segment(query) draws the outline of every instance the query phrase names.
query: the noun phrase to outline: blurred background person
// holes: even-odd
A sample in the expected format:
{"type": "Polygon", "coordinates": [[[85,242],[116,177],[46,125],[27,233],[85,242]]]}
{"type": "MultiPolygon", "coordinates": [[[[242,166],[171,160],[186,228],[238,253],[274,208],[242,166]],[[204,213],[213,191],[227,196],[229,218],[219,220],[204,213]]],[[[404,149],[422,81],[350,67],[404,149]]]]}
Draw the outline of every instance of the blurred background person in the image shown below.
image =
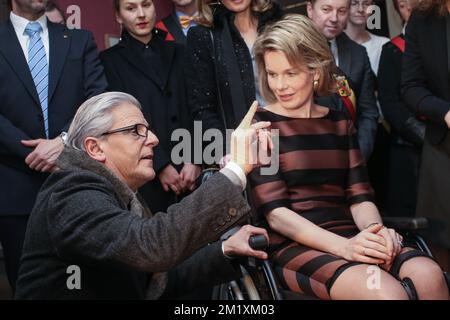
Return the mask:
{"type": "Polygon", "coordinates": [[[327,39],[336,64],[352,82],[356,97],[356,120],[355,124],[358,130],[358,137],[360,148],[365,160],[369,161],[371,155],[374,148],[379,113],[376,103],[374,81],[375,81],[366,49],[352,40],[345,34],[344,29],[347,23],[350,9],[350,0],[313,0],[307,2],[307,11],[309,18],[311,18],[317,27],[327,39]]]}
{"type": "Polygon", "coordinates": [[[228,0],[219,1],[211,0],[198,0],[199,8],[197,21],[199,25],[190,29],[187,40],[188,56],[186,74],[189,96],[189,104],[195,120],[202,121],[203,130],[215,128],[223,131],[228,128],[236,128],[252,102],[257,100],[261,105],[265,105],[259,93],[252,49],[258,33],[263,29],[265,25],[280,18],[281,12],[277,4],[270,0],[243,0],[239,2],[228,0]]]}
{"type": "MultiPolygon", "coordinates": [[[[375,9],[376,4],[374,0],[351,0],[348,21],[345,32],[353,41],[365,47],[369,58],[372,70],[377,77],[380,57],[383,45],[390,40],[386,37],[378,36],[368,31],[368,24],[369,18],[373,18],[373,14],[377,12],[375,9]]],[[[389,163],[390,133],[390,129],[384,118],[377,99],[377,104],[379,115],[377,133],[375,140],[374,149],[368,165],[368,169],[372,186],[374,187],[378,206],[383,212],[386,208],[387,188],[388,181],[390,174],[388,170],[389,163]]]]}
{"type": "Polygon", "coordinates": [[[47,0],[12,0],[12,10],[7,23],[0,26],[0,102],[0,238],[3,248],[7,273],[10,284],[14,291],[18,266],[29,215],[33,207],[38,192],[50,172],[56,170],[56,159],[63,149],[63,138],[79,105],[88,98],[105,91],[107,84],[99,58],[97,48],[91,33],[83,30],[68,30],[64,25],[51,23],[45,15],[47,0]]]}
{"type": "Polygon", "coordinates": [[[64,15],[62,11],[57,4],[53,1],[48,1],[46,8],[46,12],[45,13],[47,17],[51,22],[59,24],[65,24],[65,19],[64,15]]]}
{"type": "MultiPolygon", "coordinates": [[[[401,77],[403,57],[405,49],[404,28],[402,33],[383,46],[379,67],[378,78],[378,92],[380,104],[385,118],[390,125],[391,130],[390,135],[389,166],[383,169],[388,171],[386,214],[393,216],[414,217],[416,210],[421,151],[425,135],[425,123],[417,117],[415,113],[410,110],[401,97],[401,77]]],[[[405,28],[415,4],[415,0],[394,0],[394,6],[404,22],[405,28]]]]}
{"type": "Polygon", "coordinates": [[[402,98],[415,114],[425,119],[426,131],[422,157],[417,208],[417,216],[426,217],[430,220],[429,237],[434,245],[435,256],[447,272],[450,267],[450,203],[448,195],[450,188],[450,136],[449,132],[450,124],[450,0],[422,0],[418,5],[417,9],[412,15],[406,28],[406,50],[403,58],[402,75],[402,98]]]}
{"type": "Polygon", "coordinates": [[[390,40],[386,37],[379,36],[372,33],[367,30],[367,23],[369,18],[373,13],[373,6],[376,5],[373,0],[351,0],[350,3],[349,17],[345,32],[352,40],[365,47],[368,54],[373,72],[377,75],[382,46],[390,40]]]}
{"type": "Polygon", "coordinates": [[[156,23],[156,28],[160,29],[167,32],[166,40],[175,41],[180,44],[186,45],[187,34],[190,28],[197,25],[195,18],[197,14],[198,7],[197,6],[197,0],[172,0],[174,8],[171,14],[164,18],[160,21],[156,23]]]}
{"type": "Polygon", "coordinates": [[[150,0],[114,0],[116,18],[123,30],[121,41],[113,47],[101,53],[101,58],[109,86],[109,90],[125,92],[135,96],[141,104],[143,112],[146,118],[151,119],[152,128],[160,140],[160,144],[155,149],[154,167],[158,178],[143,186],[140,191],[149,204],[152,211],[164,211],[180,197],[196,189],[196,181],[201,172],[200,166],[190,163],[175,164],[172,160],[171,151],[178,141],[171,141],[172,132],[178,129],[186,129],[193,134],[193,121],[187,103],[187,96],[184,71],[184,46],[172,41],[165,41],[166,33],[158,29],[154,28],[156,16],[154,3],[150,0]]]}

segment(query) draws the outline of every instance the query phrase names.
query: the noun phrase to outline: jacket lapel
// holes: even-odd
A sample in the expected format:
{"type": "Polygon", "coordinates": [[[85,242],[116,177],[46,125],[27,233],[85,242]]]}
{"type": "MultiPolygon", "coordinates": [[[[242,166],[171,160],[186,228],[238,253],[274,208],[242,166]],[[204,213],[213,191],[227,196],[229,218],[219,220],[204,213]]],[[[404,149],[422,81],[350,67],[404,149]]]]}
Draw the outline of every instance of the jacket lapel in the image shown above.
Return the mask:
{"type": "Polygon", "coordinates": [[[167,28],[170,33],[178,43],[180,43],[186,46],[187,38],[185,35],[179,22],[178,17],[175,12],[168,16],[164,21],[167,28]]]}
{"type": "Polygon", "coordinates": [[[348,39],[346,39],[347,36],[343,33],[337,37],[336,40],[337,45],[338,49],[339,64],[339,68],[348,76],[350,77],[351,71],[350,73],[351,67],[351,51],[349,47],[348,39]]]}
{"type": "Polygon", "coordinates": [[[19,78],[23,83],[25,88],[33,98],[36,103],[36,107],[40,109],[40,104],[37,92],[32,77],[30,70],[21,46],[17,37],[13,26],[9,20],[6,25],[2,26],[0,30],[0,53],[3,55],[19,78]]]}
{"type": "Polygon", "coordinates": [[[49,35],[50,50],[49,79],[49,89],[48,98],[49,104],[54,93],[65,63],[70,46],[71,39],[69,34],[66,28],[62,26],[54,24],[49,21],[48,23],[49,35]]]}

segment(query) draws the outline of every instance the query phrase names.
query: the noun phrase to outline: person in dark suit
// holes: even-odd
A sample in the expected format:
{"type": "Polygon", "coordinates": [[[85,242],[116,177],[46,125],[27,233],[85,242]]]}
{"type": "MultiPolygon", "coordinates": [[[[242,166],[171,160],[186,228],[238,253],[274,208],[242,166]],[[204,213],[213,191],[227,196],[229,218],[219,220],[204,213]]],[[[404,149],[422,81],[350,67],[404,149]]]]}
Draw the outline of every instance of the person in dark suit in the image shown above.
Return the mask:
{"type": "Polygon", "coordinates": [[[89,32],[77,30],[68,30],[64,25],[50,23],[45,16],[45,8],[47,1],[13,0],[9,21],[0,27],[0,137],[0,235],[5,257],[6,266],[9,282],[14,290],[21,250],[28,217],[35,202],[37,193],[48,173],[56,169],[55,161],[63,148],[61,133],[67,130],[77,109],[85,99],[104,91],[107,85],[94,40],[89,32]]]}
{"type": "Polygon", "coordinates": [[[126,2],[122,0],[116,0],[115,4],[117,20],[123,27],[122,39],[119,44],[101,53],[100,58],[105,68],[105,72],[109,85],[109,90],[126,92],[136,97],[142,106],[145,117],[151,120],[153,129],[160,139],[160,144],[155,151],[155,168],[158,178],[144,186],[141,190],[142,195],[149,202],[151,211],[165,211],[169,205],[178,201],[177,197],[194,190],[196,186],[196,180],[201,172],[200,166],[189,163],[173,163],[171,156],[172,149],[178,143],[171,140],[172,131],[182,128],[192,132],[193,128],[193,121],[187,103],[187,95],[184,77],[184,47],[174,42],[165,41],[165,32],[154,28],[155,16],[155,8],[151,0],[131,0],[126,2]],[[133,7],[132,11],[126,10],[133,7]]]}
{"type": "MultiPolygon", "coordinates": [[[[236,144],[232,158],[237,160],[229,164],[181,203],[171,207],[166,213],[152,213],[137,192],[139,187],[155,177],[153,166],[153,149],[158,143],[158,138],[151,132],[137,100],[126,93],[108,92],[91,98],[80,107],[68,132],[66,148],[58,159],[59,171],[52,174],[42,188],[30,219],[32,226],[27,232],[16,294],[16,299],[143,299],[174,298],[204,285],[221,283],[239,276],[239,271],[233,267],[232,256],[243,255],[266,259],[268,253],[252,250],[249,245],[250,235],[262,235],[268,239],[267,230],[246,225],[229,238],[218,241],[223,233],[245,218],[250,210],[242,194],[246,181],[246,176],[253,168],[239,153],[253,152],[241,144],[236,144]]],[[[261,129],[267,127],[267,123],[251,124],[256,106],[242,124],[243,129],[235,138],[251,138],[261,129]]]]}
{"type": "MultiPolygon", "coordinates": [[[[400,216],[409,217],[414,216],[416,207],[419,177],[420,157],[425,134],[425,124],[410,110],[403,100],[400,93],[403,55],[405,50],[404,32],[383,46],[380,61],[378,75],[378,89],[380,105],[384,116],[391,128],[390,136],[389,159],[388,171],[387,199],[386,214],[393,216],[400,216]]],[[[394,4],[396,9],[401,16],[405,24],[408,22],[412,9],[412,1],[404,0],[395,0],[394,4]]]]}
{"type": "Polygon", "coordinates": [[[197,25],[195,18],[197,11],[197,0],[172,0],[174,7],[174,9],[171,14],[156,23],[156,28],[167,32],[166,40],[170,41],[174,41],[179,44],[186,45],[187,39],[187,34],[190,28],[197,25]]]}
{"type": "Polygon", "coordinates": [[[351,40],[343,31],[347,21],[350,7],[350,0],[313,0],[307,2],[307,12],[309,17],[313,20],[315,24],[328,40],[337,66],[345,73],[352,82],[355,93],[357,98],[356,103],[356,109],[357,115],[355,124],[358,129],[358,139],[363,156],[368,161],[373,151],[377,130],[378,110],[375,97],[374,77],[366,50],[364,47],[351,40]]]}
{"type": "Polygon", "coordinates": [[[406,29],[406,50],[404,56],[402,71],[402,95],[404,100],[414,113],[426,120],[426,133],[423,149],[417,208],[417,215],[426,217],[430,220],[429,236],[435,246],[437,259],[442,263],[444,269],[450,270],[450,203],[448,199],[448,191],[450,187],[450,136],[449,132],[450,124],[450,0],[444,1],[430,1],[421,2],[411,18],[406,29]]]}

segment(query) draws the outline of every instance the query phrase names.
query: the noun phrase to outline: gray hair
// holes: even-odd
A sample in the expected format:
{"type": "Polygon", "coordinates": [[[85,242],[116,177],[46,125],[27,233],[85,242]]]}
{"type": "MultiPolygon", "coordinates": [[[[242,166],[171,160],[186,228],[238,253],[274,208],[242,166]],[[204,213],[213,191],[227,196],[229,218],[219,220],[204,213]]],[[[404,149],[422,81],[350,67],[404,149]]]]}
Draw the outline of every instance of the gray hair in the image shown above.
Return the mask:
{"type": "Polygon", "coordinates": [[[89,99],[81,105],[76,114],[68,131],[66,145],[75,149],[85,151],[84,142],[87,137],[101,137],[101,135],[111,129],[114,121],[112,111],[119,106],[125,104],[131,104],[136,106],[137,108],[142,109],[140,104],[136,98],[128,94],[120,92],[108,92],[93,97],[89,99]]]}

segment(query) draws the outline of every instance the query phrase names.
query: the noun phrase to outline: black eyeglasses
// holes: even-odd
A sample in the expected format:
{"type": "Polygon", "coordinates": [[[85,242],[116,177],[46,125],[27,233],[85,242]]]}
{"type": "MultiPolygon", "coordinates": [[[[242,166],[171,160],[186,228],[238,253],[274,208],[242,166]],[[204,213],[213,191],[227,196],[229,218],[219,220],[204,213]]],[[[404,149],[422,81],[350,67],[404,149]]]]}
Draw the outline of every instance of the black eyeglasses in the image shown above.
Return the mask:
{"type": "Polygon", "coordinates": [[[104,133],[103,132],[102,136],[117,133],[122,132],[131,131],[139,136],[146,138],[148,137],[149,128],[147,125],[143,124],[135,124],[130,126],[129,126],[112,130],[104,133]]]}

